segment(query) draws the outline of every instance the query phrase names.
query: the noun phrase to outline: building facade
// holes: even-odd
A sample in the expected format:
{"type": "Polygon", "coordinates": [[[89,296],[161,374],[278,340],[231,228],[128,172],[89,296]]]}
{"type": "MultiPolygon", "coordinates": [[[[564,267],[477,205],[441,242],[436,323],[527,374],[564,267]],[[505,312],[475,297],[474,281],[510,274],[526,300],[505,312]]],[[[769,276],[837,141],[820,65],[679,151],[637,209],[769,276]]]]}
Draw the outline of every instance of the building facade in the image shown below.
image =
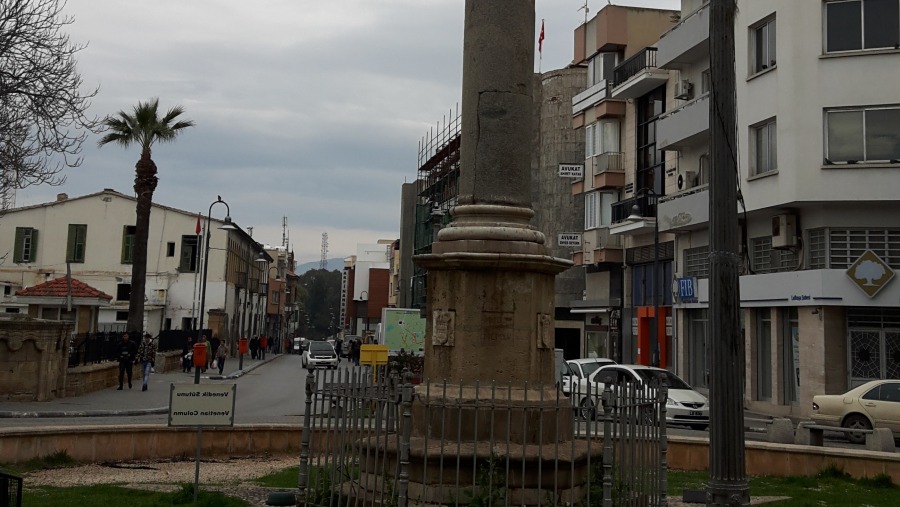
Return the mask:
{"type": "MultiPolygon", "coordinates": [[[[128,315],[134,233],[135,198],[109,189],[72,199],[61,193],[55,202],[11,209],[5,213],[0,234],[0,285],[4,286],[0,306],[6,314],[25,313],[26,302],[17,300],[15,292],[65,276],[68,269],[72,277],[114,297],[107,304],[100,306],[89,331],[124,329],[128,315]]],[[[196,329],[199,323],[204,234],[197,229],[207,223],[196,214],[154,203],[150,218],[147,277],[143,329],[154,335],[166,329],[196,329]]],[[[214,218],[209,221],[211,233],[203,326],[223,339],[232,339],[250,324],[262,320],[260,281],[264,275],[257,259],[263,254],[261,246],[233,222],[230,230],[218,229],[226,223],[214,218]]],[[[40,317],[58,320],[67,317],[48,308],[39,310],[40,317]]]]}

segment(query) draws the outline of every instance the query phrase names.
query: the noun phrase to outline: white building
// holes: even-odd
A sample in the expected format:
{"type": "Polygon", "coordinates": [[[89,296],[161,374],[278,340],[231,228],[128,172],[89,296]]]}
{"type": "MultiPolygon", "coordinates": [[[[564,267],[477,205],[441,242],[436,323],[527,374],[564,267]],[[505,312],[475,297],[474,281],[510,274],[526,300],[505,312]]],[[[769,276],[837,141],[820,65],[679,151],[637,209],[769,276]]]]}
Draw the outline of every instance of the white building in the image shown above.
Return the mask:
{"type": "MultiPolygon", "coordinates": [[[[100,308],[90,330],[123,329],[127,321],[131,282],[131,260],[134,238],[135,198],[106,188],[101,192],[73,198],[61,193],[55,202],[11,209],[4,214],[0,226],[0,284],[3,288],[0,306],[6,314],[27,313],[26,305],[16,299],[15,291],[67,275],[67,265],[72,277],[112,296],[112,301],[100,308]]],[[[153,203],[150,221],[145,302],[144,329],[154,335],[166,329],[192,329],[199,312],[202,237],[197,234],[198,214],[153,203]]],[[[237,226],[232,230],[219,230],[224,221],[213,218],[210,223],[211,234],[204,325],[226,340],[260,322],[264,311],[259,280],[265,276],[265,264],[255,261],[263,252],[258,244],[237,226]]],[[[38,309],[38,316],[54,318],[49,312],[38,309]]]]}
{"type": "MultiPolygon", "coordinates": [[[[813,395],[838,393],[872,378],[900,378],[900,282],[892,281],[891,272],[900,268],[900,221],[897,214],[900,183],[900,97],[893,83],[900,81],[900,1],[822,0],[739,0],[736,24],[736,59],[738,114],[737,146],[744,267],[740,292],[747,359],[745,406],[771,414],[808,416],[813,395]],[[868,279],[851,266],[864,260],[871,261],[868,279]],[[870,250],[881,260],[860,258],[870,250]]],[[[674,297],[673,348],[678,358],[670,364],[696,386],[706,387],[710,337],[706,336],[708,297],[708,172],[718,170],[709,163],[708,51],[709,35],[708,2],[682,0],[683,19],[657,42],[657,67],[676,72],[666,87],[667,113],[657,121],[657,145],[667,152],[663,196],[658,202],[658,227],[661,234],[674,234],[674,273],[665,273],[666,286],[677,281],[674,297]]],[[[653,217],[641,223],[619,222],[621,233],[647,236],[656,221],[653,217]]]]}

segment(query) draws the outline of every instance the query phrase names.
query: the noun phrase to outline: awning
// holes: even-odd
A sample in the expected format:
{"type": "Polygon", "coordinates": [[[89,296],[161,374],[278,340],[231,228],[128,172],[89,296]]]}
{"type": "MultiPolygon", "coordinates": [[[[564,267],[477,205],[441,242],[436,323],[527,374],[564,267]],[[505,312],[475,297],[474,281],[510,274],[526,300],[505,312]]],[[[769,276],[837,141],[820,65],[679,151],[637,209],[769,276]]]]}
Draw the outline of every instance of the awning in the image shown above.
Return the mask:
{"type": "Polygon", "coordinates": [[[607,307],[585,307],[583,308],[571,308],[569,313],[576,314],[580,314],[603,313],[608,313],[611,309],[607,307]]]}

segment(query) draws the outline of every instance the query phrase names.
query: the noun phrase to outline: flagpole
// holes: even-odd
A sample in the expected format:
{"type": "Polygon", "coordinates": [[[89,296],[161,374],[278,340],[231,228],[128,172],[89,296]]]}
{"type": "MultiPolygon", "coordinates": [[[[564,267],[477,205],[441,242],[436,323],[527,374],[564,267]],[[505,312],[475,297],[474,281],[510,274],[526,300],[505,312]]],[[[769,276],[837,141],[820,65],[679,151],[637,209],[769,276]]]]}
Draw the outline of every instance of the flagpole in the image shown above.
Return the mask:
{"type": "Polygon", "coordinates": [[[196,268],[194,272],[194,288],[191,311],[192,327],[196,324],[196,317],[195,313],[198,300],[198,277],[199,267],[201,264],[200,254],[202,250],[200,245],[201,239],[202,228],[200,220],[200,214],[198,214],[197,221],[197,226],[195,230],[197,239],[196,246],[196,260],[197,258],[196,268]]]}
{"type": "Polygon", "coordinates": [[[545,21],[542,17],[541,29],[538,41],[539,42],[539,46],[538,50],[539,54],[539,74],[542,73],[542,47],[545,34],[544,27],[545,21]]]}

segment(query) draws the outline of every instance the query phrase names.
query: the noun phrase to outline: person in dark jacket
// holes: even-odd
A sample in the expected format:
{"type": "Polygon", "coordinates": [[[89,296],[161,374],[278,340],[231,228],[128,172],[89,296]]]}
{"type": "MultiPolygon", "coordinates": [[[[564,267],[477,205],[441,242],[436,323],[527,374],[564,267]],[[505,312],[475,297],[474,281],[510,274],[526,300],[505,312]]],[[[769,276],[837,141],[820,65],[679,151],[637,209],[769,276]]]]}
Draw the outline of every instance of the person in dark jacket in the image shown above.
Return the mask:
{"type": "Polygon", "coordinates": [[[260,346],[258,337],[254,336],[249,342],[249,346],[251,353],[251,359],[257,359],[259,351],[260,346]]]}
{"type": "Polygon", "coordinates": [[[123,332],[122,341],[118,343],[114,352],[119,364],[119,386],[117,390],[122,390],[125,373],[127,375],[128,385],[130,390],[132,387],[133,365],[136,353],[136,346],[133,342],[129,341],[129,335],[123,332]]]}
{"type": "Polygon", "coordinates": [[[193,361],[192,357],[193,351],[193,340],[192,336],[188,336],[182,350],[182,367],[183,373],[191,373],[193,368],[193,361]]]}
{"type": "Polygon", "coordinates": [[[153,342],[152,337],[149,333],[145,333],[142,341],[137,350],[136,358],[135,362],[141,365],[142,371],[142,391],[148,391],[148,383],[151,372],[155,366],[155,361],[157,350],[156,344],[153,342]]]}

